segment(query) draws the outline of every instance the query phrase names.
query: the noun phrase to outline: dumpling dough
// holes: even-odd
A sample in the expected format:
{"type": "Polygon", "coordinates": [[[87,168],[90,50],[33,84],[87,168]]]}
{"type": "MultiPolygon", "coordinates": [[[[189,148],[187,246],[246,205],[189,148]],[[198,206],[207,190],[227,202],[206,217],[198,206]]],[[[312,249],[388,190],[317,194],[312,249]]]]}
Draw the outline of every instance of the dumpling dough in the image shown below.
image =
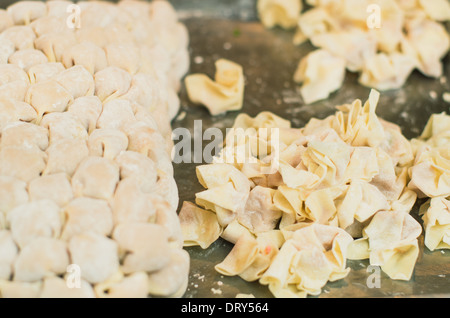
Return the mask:
{"type": "Polygon", "coordinates": [[[223,59],[220,59],[215,62],[216,70],[214,81],[203,74],[194,74],[186,76],[185,83],[189,98],[193,103],[205,105],[209,111],[211,115],[217,115],[232,110],[237,110],[242,109],[244,93],[244,78],[243,71],[241,66],[231,61],[223,59]]]}
{"type": "Polygon", "coordinates": [[[72,262],[80,267],[81,271],[81,277],[90,283],[94,284],[105,281],[119,270],[119,265],[118,246],[116,242],[104,236],[91,232],[86,232],[72,237],[68,245],[69,250],[72,262]]]}

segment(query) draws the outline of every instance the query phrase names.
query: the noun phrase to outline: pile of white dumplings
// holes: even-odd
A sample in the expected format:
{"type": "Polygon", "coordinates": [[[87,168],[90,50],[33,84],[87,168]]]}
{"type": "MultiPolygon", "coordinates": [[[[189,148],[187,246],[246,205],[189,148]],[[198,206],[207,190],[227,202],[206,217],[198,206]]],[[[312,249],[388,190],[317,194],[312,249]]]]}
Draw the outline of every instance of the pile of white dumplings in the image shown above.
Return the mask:
{"type": "Polygon", "coordinates": [[[178,113],[180,80],[189,68],[188,34],[184,25],[179,22],[175,11],[167,1],[144,2],[132,0],[115,3],[99,1],[73,2],[56,0],[47,2],[35,1],[16,2],[0,13],[0,297],[144,297],[151,296],[178,297],[183,295],[187,285],[190,257],[184,249],[177,213],[178,193],[171,162],[171,119],[178,113]]]}

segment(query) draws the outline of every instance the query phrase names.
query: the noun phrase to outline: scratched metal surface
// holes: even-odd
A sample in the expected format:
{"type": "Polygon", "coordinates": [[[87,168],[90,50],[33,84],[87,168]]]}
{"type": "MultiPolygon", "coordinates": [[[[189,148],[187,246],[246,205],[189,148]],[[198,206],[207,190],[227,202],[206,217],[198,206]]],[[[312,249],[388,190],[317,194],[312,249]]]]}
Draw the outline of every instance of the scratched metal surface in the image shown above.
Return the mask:
{"type": "MultiPolygon", "coordinates": [[[[214,62],[219,58],[226,58],[243,65],[246,81],[243,112],[253,116],[264,110],[268,110],[292,121],[294,127],[301,127],[312,117],[323,118],[335,112],[334,106],[359,98],[365,101],[370,90],[359,85],[356,74],[347,73],[344,86],[327,100],[311,105],[303,105],[292,77],[299,59],[314,48],[308,44],[296,48],[292,43],[293,32],[278,29],[266,30],[258,23],[254,0],[196,0],[192,1],[172,0],[181,18],[188,28],[190,35],[191,67],[190,73],[204,73],[214,77],[214,62]]],[[[421,251],[411,281],[393,281],[382,272],[380,288],[368,288],[366,282],[371,272],[367,271],[368,261],[347,261],[351,271],[345,279],[326,284],[320,297],[450,297],[450,251],[429,252],[423,245],[423,236],[420,240],[421,251]]],[[[399,124],[407,138],[418,137],[432,113],[450,111],[449,106],[442,99],[442,93],[450,90],[450,84],[427,78],[415,71],[402,89],[383,93],[377,111],[380,117],[399,124]],[[436,93],[437,98],[433,98],[431,91],[436,93]]],[[[190,280],[185,297],[221,297],[234,298],[237,293],[250,293],[259,298],[272,297],[267,288],[256,282],[248,283],[237,277],[225,277],[215,271],[213,266],[223,260],[233,246],[220,239],[205,251],[198,247],[188,248],[191,258],[191,269],[190,280]]],[[[195,106],[190,103],[183,88],[181,92],[182,112],[187,113],[183,119],[174,121],[173,128],[184,127],[193,131],[194,120],[202,120],[202,128],[215,127],[223,129],[231,127],[238,111],[212,118],[203,107],[195,106]]],[[[175,177],[179,186],[180,204],[184,201],[194,201],[194,193],[204,190],[195,177],[195,163],[175,164],[175,177]]],[[[449,56],[445,60],[445,74],[450,74],[449,56]]],[[[416,207],[412,213],[419,220],[416,207]]]]}

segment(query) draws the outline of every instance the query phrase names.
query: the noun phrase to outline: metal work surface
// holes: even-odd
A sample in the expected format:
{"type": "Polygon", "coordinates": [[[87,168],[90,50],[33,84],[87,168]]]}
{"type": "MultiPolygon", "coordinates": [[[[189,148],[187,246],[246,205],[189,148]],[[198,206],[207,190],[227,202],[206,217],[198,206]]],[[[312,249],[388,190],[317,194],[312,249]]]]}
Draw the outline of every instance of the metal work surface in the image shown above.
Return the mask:
{"type": "MultiPolygon", "coordinates": [[[[256,20],[255,1],[239,0],[231,1],[210,0],[196,1],[174,0],[172,2],[177,9],[190,34],[191,66],[190,73],[203,73],[213,77],[215,72],[214,62],[219,58],[226,58],[243,65],[246,81],[243,112],[253,116],[262,111],[270,111],[291,121],[294,127],[303,127],[312,117],[323,118],[336,112],[334,106],[353,101],[357,97],[364,102],[368,97],[370,90],[357,84],[357,74],[347,73],[344,86],[327,100],[310,105],[304,105],[292,78],[299,59],[314,48],[308,43],[296,48],[292,43],[293,32],[279,29],[267,30],[256,20]]],[[[420,254],[411,281],[394,281],[381,272],[381,288],[368,288],[367,281],[372,273],[368,269],[369,261],[347,261],[351,271],[345,279],[327,284],[319,297],[450,297],[450,251],[439,251],[431,252],[423,246],[423,235],[419,238],[420,254]]],[[[383,92],[376,112],[380,117],[398,124],[407,138],[418,137],[432,113],[449,112],[450,105],[442,101],[442,93],[450,90],[450,83],[424,77],[415,71],[401,90],[383,92]]],[[[249,283],[238,277],[226,277],[214,271],[214,266],[223,260],[233,245],[220,239],[206,250],[196,247],[186,248],[191,255],[191,271],[189,285],[184,297],[222,297],[233,298],[239,293],[250,293],[257,297],[272,297],[266,286],[261,285],[257,282],[249,283]]],[[[189,128],[193,137],[194,120],[202,120],[202,130],[212,127],[230,128],[239,112],[230,112],[225,115],[211,117],[205,107],[192,105],[182,87],[181,96],[181,117],[173,122],[173,128],[182,127],[189,128]]],[[[175,164],[175,177],[179,186],[180,204],[184,201],[194,201],[195,193],[204,190],[197,180],[195,172],[196,163],[175,164]]],[[[444,74],[450,74],[450,61],[447,55],[444,74]]],[[[418,204],[411,214],[421,222],[417,216],[418,204]]]]}

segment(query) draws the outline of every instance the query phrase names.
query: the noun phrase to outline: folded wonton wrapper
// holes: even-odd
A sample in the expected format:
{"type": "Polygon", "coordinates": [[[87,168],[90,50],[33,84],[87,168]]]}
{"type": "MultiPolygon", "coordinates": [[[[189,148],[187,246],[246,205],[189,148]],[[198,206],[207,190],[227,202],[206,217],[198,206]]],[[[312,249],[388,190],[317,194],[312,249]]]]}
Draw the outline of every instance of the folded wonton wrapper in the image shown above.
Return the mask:
{"type": "Polygon", "coordinates": [[[190,99],[193,103],[205,105],[208,109],[212,116],[232,110],[237,110],[242,109],[244,92],[244,78],[243,71],[241,66],[231,61],[223,59],[220,59],[215,62],[216,70],[214,81],[203,74],[196,74],[188,75],[185,80],[186,88],[190,99]]]}
{"type": "Polygon", "coordinates": [[[412,275],[415,263],[419,254],[418,237],[422,231],[420,224],[411,216],[407,213],[402,211],[380,211],[373,217],[368,226],[363,229],[363,238],[354,241],[349,248],[349,259],[363,259],[370,258],[370,265],[380,266],[383,271],[392,279],[403,280],[410,280],[412,275]]]}
{"type": "Polygon", "coordinates": [[[417,237],[421,234],[421,227],[409,214],[417,198],[417,193],[406,187],[409,181],[408,170],[414,159],[413,148],[398,126],[378,118],[375,113],[380,94],[373,89],[367,102],[358,101],[337,107],[337,113],[321,120],[313,119],[302,129],[291,129],[290,123],[267,111],[253,118],[243,114],[237,117],[233,127],[242,131],[229,130],[223,151],[229,151],[232,161],[215,160],[212,164],[197,166],[197,178],[206,190],[196,194],[196,203],[206,210],[201,209],[187,202],[181,212],[194,214],[185,225],[191,239],[184,244],[208,246],[219,236],[235,245],[228,256],[214,268],[224,275],[237,275],[246,280],[266,284],[276,297],[295,297],[319,294],[325,283],[345,277],[349,271],[345,267],[348,246],[353,258],[370,258],[372,265],[380,265],[391,278],[409,280],[417,257],[418,249],[417,237]],[[272,160],[279,160],[276,171],[260,169],[272,160]],[[262,128],[278,129],[280,133],[268,135],[261,133],[262,128]],[[393,238],[384,240],[384,230],[395,233],[393,238]],[[218,230],[213,237],[206,233],[205,228],[218,230]],[[242,147],[250,150],[239,158],[242,147]]]}
{"type": "Polygon", "coordinates": [[[423,217],[425,232],[425,245],[432,251],[439,249],[450,249],[450,198],[440,197],[434,197],[422,205],[421,210],[423,217]]]}
{"type": "Polygon", "coordinates": [[[302,1],[298,0],[258,0],[257,5],[258,14],[261,21],[265,27],[270,28],[277,26],[279,26],[285,29],[290,29],[295,27],[301,11],[303,6],[302,1]]]}
{"type": "Polygon", "coordinates": [[[341,87],[345,77],[345,71],[346,63],[344,59],[333,55],[325,50],[317,50],[305,56],[300,62],[294,75],[294,81],[302,84],[300,91],[305,103],[309,104],[326,98],[341,87]]]}

